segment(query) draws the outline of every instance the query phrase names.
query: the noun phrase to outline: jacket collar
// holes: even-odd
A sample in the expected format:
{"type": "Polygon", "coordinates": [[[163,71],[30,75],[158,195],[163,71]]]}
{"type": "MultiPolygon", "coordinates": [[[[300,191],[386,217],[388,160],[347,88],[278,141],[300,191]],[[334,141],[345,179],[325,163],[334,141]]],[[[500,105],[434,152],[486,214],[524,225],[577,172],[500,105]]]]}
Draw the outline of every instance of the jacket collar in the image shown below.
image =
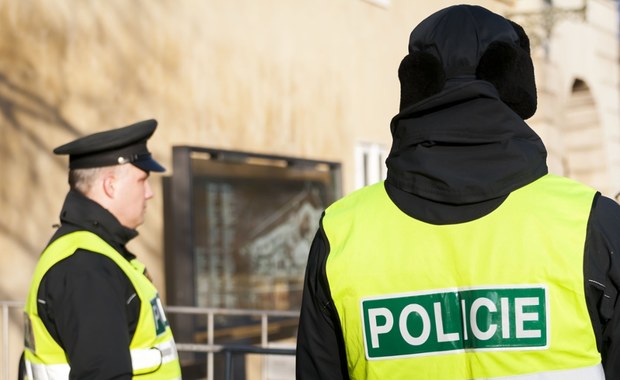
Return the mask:
{"type": "Polygon", "coordinates": [[[393,118],[391,125],[393,140],[392,149],[386,162],[388,167],[387,183],[401,190],[432,201],[453,204],[468,204],[499,198],[547,173],[546,150],[540,138],[522,119],[500,100],[496,90],[489,82],[467,79],[450,81],[442,92],[405,109],[393,118]]]}
{"type": "Polygon", "coordinates": [[[83,195],[79,192],[74,190],[70,190],[65,199],[60,216],[60,220],[63,227],[68,227],[75,230],[86,230],[95,233],[114,246],[118,248],[123,248],[132,239],[138,235],[138,231],[123,226],[114,215],[97,203],[83,195]]]}

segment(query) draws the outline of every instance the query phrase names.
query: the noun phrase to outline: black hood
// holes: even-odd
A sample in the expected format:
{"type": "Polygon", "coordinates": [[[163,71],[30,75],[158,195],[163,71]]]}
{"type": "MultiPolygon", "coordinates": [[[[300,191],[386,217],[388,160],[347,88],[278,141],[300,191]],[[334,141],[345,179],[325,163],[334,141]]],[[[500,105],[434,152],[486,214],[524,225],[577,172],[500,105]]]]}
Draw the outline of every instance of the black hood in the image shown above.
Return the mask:
{"type": "Polygon", "coordinates": [[[409,106],[440,92],[448,81],[464,79],[489,81],[498,91],[499,98],[524,119],[531,117],[536,111],[537,99],[534,69],[530,53],[529,38],[521,26],[480,6],[458,5],[439,10],[424,20],[411,32],[407,55],[401,62],[398,72],[401,85],[401,111],[409,106]]]}
{"type": "Polygon", "coordinates": [[[421,51],[434,55],[441,63],[448,79],[466,76],[474,77],[479,63],[483,55],[493,42],[503,42],[515,46],[519,44],[519,37],[509,20],[478,6],[458,5],[449,7],[435,13],[424,20],[411,32],[409,46],[409,53],[421,51]]]}
{"type": "Polygon", "coordinates": [[[393,145],[386,163],[388,168],[387,183],[403,191],[431,201],[455,205],[476,203],[505,196],[517,188],[529,183],[547,173],[546,150],[540,138],[522,119],[501,100],[495,87],[487,81],[463,79],[448,81],[441,92],[405,109],[393,118],[391,125],[393,145]]]}

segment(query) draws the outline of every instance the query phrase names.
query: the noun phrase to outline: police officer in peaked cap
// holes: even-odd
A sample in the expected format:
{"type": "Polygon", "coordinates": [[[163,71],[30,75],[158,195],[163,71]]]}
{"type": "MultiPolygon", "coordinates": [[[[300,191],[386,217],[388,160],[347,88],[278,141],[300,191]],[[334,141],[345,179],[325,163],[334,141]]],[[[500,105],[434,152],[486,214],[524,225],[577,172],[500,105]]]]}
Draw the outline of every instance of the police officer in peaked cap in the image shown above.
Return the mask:
{"type": "Polygon", "coordinates": [[[82,137],[54,149],[55,154],[69,156],[69,190],[62,208],[59,227],[44,250],[36,267],[25,308],[25,350],[23,360],[23,376],[30,379],[82,379],[130,379],[138,375],[142,378],[177,379],[182,375],[173,336],[156,289],[147,274],[145,267],[125,245],[139,234],[135,229],[143,223],[147,203],[153,196],[149,181],[149,173],[166,171],[152,156],[146,145],[158,126],[156,120],[146,120],[120,128],[100,132],[82,137]]]}

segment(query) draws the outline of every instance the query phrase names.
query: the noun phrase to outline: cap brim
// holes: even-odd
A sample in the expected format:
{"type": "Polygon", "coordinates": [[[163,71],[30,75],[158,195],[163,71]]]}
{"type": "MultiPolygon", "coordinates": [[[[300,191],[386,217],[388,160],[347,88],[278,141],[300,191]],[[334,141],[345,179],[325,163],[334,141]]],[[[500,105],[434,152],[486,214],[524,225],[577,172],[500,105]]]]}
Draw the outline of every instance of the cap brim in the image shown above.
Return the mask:
{"type": "Polygon", "coordinates": [[[130,163],[137,167],[147,172],[165,172],[166,170],[165,168],[153,159],[151,158],[147,159],[133,162],[130,163]]]}

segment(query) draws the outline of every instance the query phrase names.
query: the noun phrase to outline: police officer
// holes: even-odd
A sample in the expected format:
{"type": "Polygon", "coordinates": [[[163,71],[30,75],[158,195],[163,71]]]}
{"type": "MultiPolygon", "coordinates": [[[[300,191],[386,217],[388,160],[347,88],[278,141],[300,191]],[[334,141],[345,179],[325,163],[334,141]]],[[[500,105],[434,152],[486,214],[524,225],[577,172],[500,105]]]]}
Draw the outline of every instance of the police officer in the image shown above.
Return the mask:
{"type": "Polygon", "coordinates": [[[400,65],[401,98],[400,111],[391,122],[393,145],[387,161],[388,179],[348,195],[325,210],[308,259],[297,344],[297,379],[524,379],[620,379],[619,342],[620,314],[616,308],[620,275],[620,262],[614,258],[620,250],[620,206],[588,186],[547,173],[545,145],[524,120],[535,114],[537,99],[528,37],[520,26],[479,6],[459,5],[442,9],[422,21],[410,34],[409,52],[400,65]]]}
{"type": "Polygon", "coordinates": [[[136,228],[143,223],[147,201],[154,196],[148,181],[150,172],[164,172],[164,168],[154,160],[147,148],[147,141],[156,130],[156,120],[146,120],[122,128],[91,134],[56,148],[53,153],[69,156],[69,190],[60,215],[60,226],[43,252],[36,267],[25,308],[26,319],[25,340],[25,377],[32,379],[129,379],[140,374],[140,378],[174,379],[182,377],[174,340],[156,289],[147,276],[145,268],[126,247],[127,243],[138,235],[136,228]]]}

